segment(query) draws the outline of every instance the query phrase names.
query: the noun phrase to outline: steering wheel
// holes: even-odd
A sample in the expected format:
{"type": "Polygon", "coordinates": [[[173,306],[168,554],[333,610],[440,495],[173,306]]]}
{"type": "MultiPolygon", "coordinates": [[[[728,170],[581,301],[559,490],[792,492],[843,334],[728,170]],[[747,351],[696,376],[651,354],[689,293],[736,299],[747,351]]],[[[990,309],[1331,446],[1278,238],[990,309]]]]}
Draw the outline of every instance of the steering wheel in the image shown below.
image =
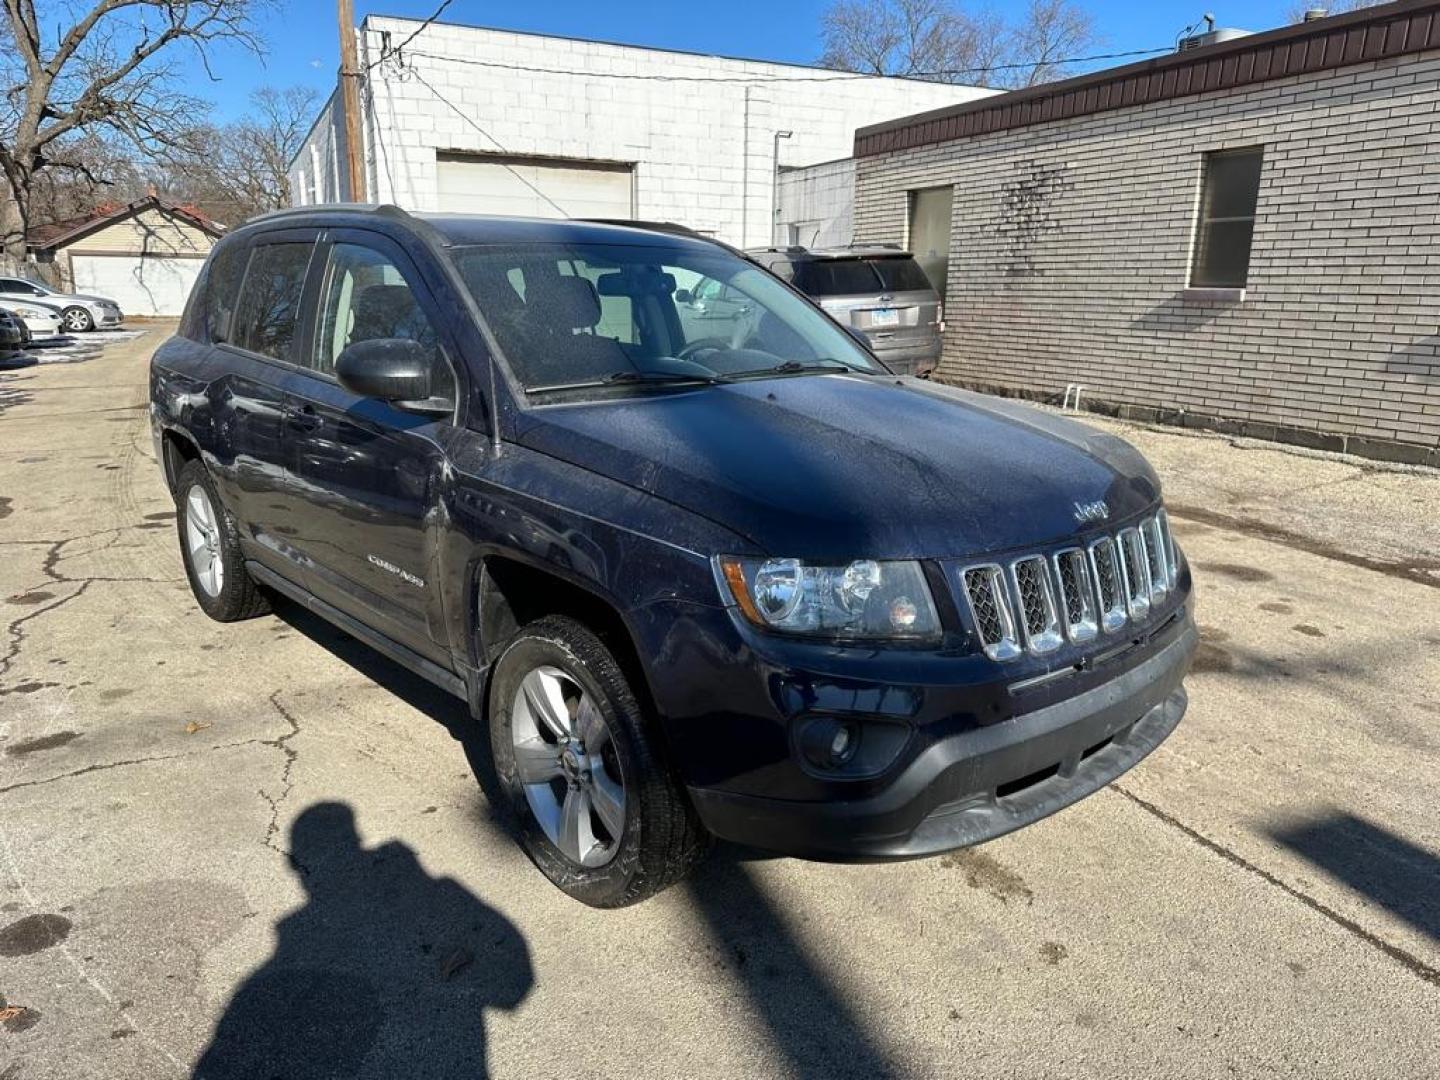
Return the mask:
{"type": "Polygon", "coordinates": [[[679,350],[676,355],[677,359],[686,360],[691,360],[694,354],[705,350],[722,349],[730,349],[732,345],[729,339],[717,337],[706,337],[689,343],[679,350]]]}

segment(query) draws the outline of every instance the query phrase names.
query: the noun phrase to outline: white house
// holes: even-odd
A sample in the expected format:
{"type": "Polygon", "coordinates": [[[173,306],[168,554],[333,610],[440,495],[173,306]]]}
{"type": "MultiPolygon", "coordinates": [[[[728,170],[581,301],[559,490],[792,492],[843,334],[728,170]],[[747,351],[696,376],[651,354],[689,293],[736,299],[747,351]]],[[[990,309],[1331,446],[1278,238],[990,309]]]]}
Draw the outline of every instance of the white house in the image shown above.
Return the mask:
{"type": "MultiPolygon", "coordinates": [[[[359,30],[361,122],[368,202],[392,202],[411,210],[502,213],[560,217],[636,218],[679,222],[743,247],[785,239],[775,227],[777,168],[827,162],[850,154],[857,127],[984,96],[984,89],[482,28],[370,16],[359,30]]],[[[296,204],[350,199],[344,159],[344,129],[336,93],[326,105],[290,167],[296,204]]]]}

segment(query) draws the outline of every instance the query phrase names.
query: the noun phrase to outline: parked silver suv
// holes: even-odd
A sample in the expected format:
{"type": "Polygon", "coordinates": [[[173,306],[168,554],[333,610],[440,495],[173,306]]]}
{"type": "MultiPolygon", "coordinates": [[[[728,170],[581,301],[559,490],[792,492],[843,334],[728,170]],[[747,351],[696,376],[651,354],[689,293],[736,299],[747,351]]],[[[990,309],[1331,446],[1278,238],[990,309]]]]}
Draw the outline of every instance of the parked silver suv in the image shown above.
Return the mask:
{"type": "Polygon", "coordinates": [[[896,247],[879,245],[823,249],[796,247],[756,249],[746,254],[814,299],[838,322],[862,333],[877,356],[894,372],[929,377],[940,359],[943,329],[943,308],[940,296],[911,254],[896,247]]]}

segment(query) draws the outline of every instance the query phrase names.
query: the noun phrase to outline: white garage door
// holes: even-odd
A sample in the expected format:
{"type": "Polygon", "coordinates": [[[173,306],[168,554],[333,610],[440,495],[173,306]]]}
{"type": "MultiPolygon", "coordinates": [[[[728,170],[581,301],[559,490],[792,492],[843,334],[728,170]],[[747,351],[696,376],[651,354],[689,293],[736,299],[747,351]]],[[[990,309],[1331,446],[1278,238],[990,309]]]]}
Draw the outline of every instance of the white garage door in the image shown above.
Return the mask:
{"type": "Polygon", "coordinates": [[[443,212],[513,215],[552,218],[633,218],[632,204],[633,174],[629,164],[584,161],[560,162],[548,159],[437,154],[439,210],[443,212]]]}
{"type": "Polygon", "coordinates": [[[75,292],[113,298],[126,315],[179,316],[182,312],[186,301],[203,265],[203,259],[140,255],[84,255],[76,253],[70,256],[75,292]]]}

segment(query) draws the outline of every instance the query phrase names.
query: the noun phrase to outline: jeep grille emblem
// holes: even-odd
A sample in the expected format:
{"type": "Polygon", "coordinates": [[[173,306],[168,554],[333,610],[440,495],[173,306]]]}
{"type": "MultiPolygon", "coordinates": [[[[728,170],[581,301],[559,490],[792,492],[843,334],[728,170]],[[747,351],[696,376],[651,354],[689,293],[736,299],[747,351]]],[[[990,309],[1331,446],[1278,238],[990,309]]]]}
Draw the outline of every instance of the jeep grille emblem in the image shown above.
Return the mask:
{"type": "Polygon", "coordinates": [[[1101,521],[1108,519],[1109,515],[1108,505],[1102,500],[1087,502],[1074,502],[1074,515],[1076,520],[1082,524],[1101,521]]]}

